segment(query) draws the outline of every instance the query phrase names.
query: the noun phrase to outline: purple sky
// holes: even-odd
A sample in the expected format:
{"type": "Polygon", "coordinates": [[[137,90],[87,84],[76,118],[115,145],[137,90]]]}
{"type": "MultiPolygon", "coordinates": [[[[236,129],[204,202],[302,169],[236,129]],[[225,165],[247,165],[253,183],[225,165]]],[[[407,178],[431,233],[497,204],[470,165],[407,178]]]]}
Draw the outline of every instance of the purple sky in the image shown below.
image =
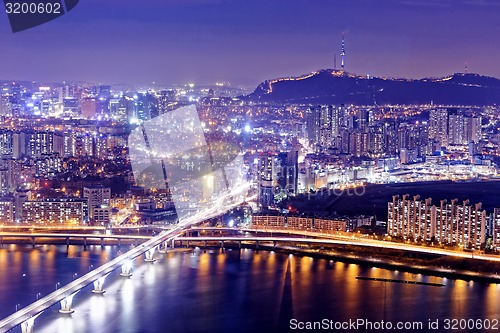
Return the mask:
{"type": "Polygon", "coordinates": [[[500,77],[500,19],[500,1],[492,0],[208,0],[81,0],[78,6],[63,17],[36,28],[15,34],[11,33],[6,14],[0,14],[0,79],[21,79],[47,81],[80,80],[111,83],[144,83],[151,82],[174,83],[227,81],[255,85],[266,79],[291,75],[298,75],[322,68],[333,68],[334,53],[339,53],[341,34],[346,33],[347,71],[365,75],[418,78],[432,76],[440,76],[463,71],[466,61],[470,72],[500,77]]]}

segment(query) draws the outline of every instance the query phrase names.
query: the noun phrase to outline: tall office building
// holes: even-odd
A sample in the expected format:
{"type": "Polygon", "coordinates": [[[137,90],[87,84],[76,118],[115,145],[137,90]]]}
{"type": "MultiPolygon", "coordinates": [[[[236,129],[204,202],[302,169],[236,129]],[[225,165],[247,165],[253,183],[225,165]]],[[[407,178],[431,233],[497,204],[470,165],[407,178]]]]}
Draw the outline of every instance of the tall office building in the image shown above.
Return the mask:
{"type": "Polygon", "coordinates": [[[3,155],[0,159],[0,195],[4,195],[12,193],[21,183],[21,179],[22,161],[14,159],[8,155],[3,155]]]}
{"type": "Polygon", "coordinates": [[[63,99],[63,112],[64,116],[69,117],[80,117],[81,115],[81,110],[78,99],[74,97],[67,97],[63,99]]]}
{"type": "Polygon", "coordinates": [[[439,146],[448,146],[448,110],[443,108],[437,108],[439,109],[434,109],[430,111],[429,124],[429,139],[435,139],[438,143],[439,146]]]}
{"type": "Polygon", "coordinates": [[[29,199],[31,195],[31,191],[27,189],[21,188],[17,188],[14,193],[14,218],[15,222],[20,222],[23,216],[23,204],[29,199]]]}
{"type": "Polygon", "coordinates": [[[1,130],[0,133],[0,156],[5,155],[12,155],[13,153],[13,132],[9,130],[1,130]]]}
{"type": "Polygon", "coordinates": [[[108,150],[108,136],[104,134],[98,134],[93,137],[94,148],[93,146],[94,153],[94,157],[95,156],[101,159],[105,159],[109,157],[108,150]]]}
{"type": "Polygon", "coordinates": [[[357,112],[356,122],[357,124],[357,128],[363,131],[369,127],[373,122],[373,111],[370,109],[359,109],[357,112]]]}
{"type": "Polygon", "coordinates": [[[369,140],[369,133],[367,133],[356,130],[356,131],[350,133],[349,136],[349,153],[357,157],[364,156],[366,156],[368,151],[369,145],[368,138],[369,140]]]}
{"type": "Polygon", "coordinates": [[[94,219],[94,212],[95,208],[101,207],[102,204],[108,205],[110,204],[111,194],[111,190],[109,187],[99,186],[95,186],[91,187],[84,187],[83,192],[83,197],[88,200],[89,219],[94,219]]]}
{"type": "Polygon", "coordinates": [[[397,140],[393,139],[397,136],[397,126],[395,122],[385,122],[382,131],[383,129],[384,141],[384,150],[386,154],[391,155],[395,155],[398,151],[398,144],[397,140]]]}
{"type": "Polygon", "coordinates": [[[344,106],[328,106],[324,105],[308,109],[306,124],[306,130],[310,144],[318,145],[322,148],[326,148],[333,147],[340,148],[340,143],[338,138],[341,134],[342,128],[346,127],[346,110],[344,106]]]}
{"type": "Polygon", "coordinates": [[[275,161],[275,157],[272,155],[261,156],[258,162],[258,172],[259,194],[259,203],[263,208],[267,208],[274,203],[274,195],[275,161]]]}
{"type": "Polygon", "coordinates": [[[482,138],[482,119],[479,115],[479,117],[465,117],[464,119],[465,143],[469,143],[471,142],[478,143],[482,138]]]}
{"type": "Polygon", "coordinates": [[[306,132],[308,141],[310,145],[316,145],[318,141],[319,123],[319,113],[316,108],[310,108],[307,110],[306,117],[306,132]]]}
{"type": "Polygon", "coordinates": [[[97,98],[92,96],[84,98],[81,101],[81,113],[83,118],[88,119],[94,119],[96,116],[98,111],[97,98]]]}
{"type": "Polygon", "coordinates": [[[171,110],[171,104],[175,99],[175,91],[171,90],[163,90],[159,92],[158,97],[158,112],[160,115],[166,113],[171,110]]]}
{"type": "Polygon", "coordinates": [[[276,173],[277,183],[282,192],[287,196],[297,194],[298,178],[298,150],[290,150],[292,151],[279,153],[276,159],[276,173]]]}
{"type": "Polygon", "coordinates": [[[462,145],[466,143],[465,139],[464,124],[464,118],[461,113],[457,112],[458,113],[453,113],[449,114],[449,125],[448,130],[449,138],[448,143],[451,145],[462,145]]]}
{"type": "Polygon", "coordinates": [[[158,110],[158,102],[155,95],[151,92],[147,91],[149,92],[143,93],[138,93],[136,103],[136,115],[137,119],[144,121],[157,117],[159,115],[158,110]]]}
{"type": "Polygon", "coordinates": [[[374,158],[378,157],[382,157],[384,153],[384,141],[383,126],[373,126],[369,128],[368,137],[368,144],[367,151],[369,155],[374,158]]]}
{"type": "Polygon", "coordinates": [[[64,132],[63,135],[63,152],[62,156],[67,157],[77,156],[76,155],[76,143],[77,145],[76,133],[72,132],[64,132]]]}
{"type": "Polygon", "coordinates": [[[107,226],[110,224],[111,220],[112,213],[112,209],[109,205],[103,204],[96,207],[95,208],[94,207],[92,216],[94,221],[96,225],[103,226],[107,226]]]}

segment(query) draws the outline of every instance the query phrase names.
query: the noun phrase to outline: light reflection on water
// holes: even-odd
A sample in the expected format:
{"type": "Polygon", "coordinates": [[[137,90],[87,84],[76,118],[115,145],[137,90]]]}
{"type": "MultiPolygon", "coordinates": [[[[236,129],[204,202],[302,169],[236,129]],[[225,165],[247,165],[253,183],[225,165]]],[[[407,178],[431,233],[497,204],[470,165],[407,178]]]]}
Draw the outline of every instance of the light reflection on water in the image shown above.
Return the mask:
{"type": "Polygon", "coordinates": [[[67,251],[66,246],[40,245],[33,248],[29,245],[9,245],[0,247],[0,317],[4,318],[15,311],[16,306],[23,307],[35,301],[37,296],[42,297],[54,291],[57,283],[63,285],[89,271],[89,265],[96,267],[106,262],[120,251],[117,247],[107,247],[103,250],[100,246],[88,246],[86,250],[79,246],[70,246],[67,251]]]}
{"type": "MultiPolygon", "coordinates": [[[[449,279],[399,271],[395,271],[321,259],[244,249],[206,251],[202,249],[193,254],[184,252],[180,253],[155,254],[158,259],[155,263],[146,263],[139,257],[134,263],[133,277],[123,279],[116,271],[106,279],[104,296],[90,293],[91,285],[75,296],[74,303],[75,313],[70,316],[63,316],[58,313],[58,306],[51,307],[37,319],[35,331],[48,333],[115,332],[275,332],[287,331],[287,322],[293,318],[303,321],[321,320],[326,318],[338,321],[360,318],[376,321],[420,321],[427,323],[429,319],[452,318],[492,319],[500,317],[500,289],[499,285],[449,279]],[[441,287],[357,280],[357,276],[387,278],[447,284],[441,287]]],[[[20,246],[0,248],[0,308],[3,317],[14,311],[15,303],[34,301],[38,291],[51,292],[57,282],[66,283],[74,272],[85,273],[91,264],[96,266],[117,255],[118,249],[114,247],[89,247],[87,252],[80,247],[70,247],[70,255],[66,255],[66,247],[45,246],[34,249],[20,246]]]]}

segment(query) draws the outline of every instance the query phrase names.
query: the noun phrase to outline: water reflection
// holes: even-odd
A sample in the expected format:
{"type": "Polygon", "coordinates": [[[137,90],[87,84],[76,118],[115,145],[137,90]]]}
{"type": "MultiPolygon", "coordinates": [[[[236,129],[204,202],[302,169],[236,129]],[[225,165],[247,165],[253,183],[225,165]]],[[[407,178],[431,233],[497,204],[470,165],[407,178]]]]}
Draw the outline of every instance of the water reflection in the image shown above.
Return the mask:
{"type": "Polygon", "coordinates": [[[56,283],[65,284],[87,272],[90,265],[97,267],[116,255],[117,248],[110,248],[104,251],[99,247],[88,247],[86,251],[80,246],[71,246],[39,245],[34,248],[30,245],[17,245],[12,244],[0,248],[0,317],[4,318],[15,311],[15,305],[20,308],[31,303],[55,290],[56,283]]]}
{"type": "MultiPolygon", "coordinates": [[[[49,333],[120,332],[281,332],[292,317],[305,321],[327,318],[339,321],[357,318],[398,321],[405,320],[426,322],[430,319],[443,318],[499,318],[500,285],[454,280],[320,259],[260,251],[234,249],[230,251],[199,251],[194,255],[185,252],[158,254],[156,263],[146,263],[140,257],[135,261],[132,278],[123,278],[113,272],[105,281],[105,295],[92,295],[90,286],[77,295],[74,304],[76,312],[70,317],[61,316],[57,311],[58,307],[50,308],[37,319],[36,331],[49,333]],[[358,280],[359,276],[421,281],[446,284],[441,287],[358,280]]],[[[117,253],[116,248],[105,249],[106,255],[89,247],[86,254],[82,249],[73,249],[71,258],[66,256],[66,247],[32,248],[20,247],[13,250],[0,248],[0,265],[9,264],[12,269],[0,273],[0,282],[11,281],[9,289],[0,285],[2,298],[0,310],[6,312],[16,301],[41,288],[53,289],[55,280],[70,275],[75,269],[88,268],[89,263],[96,265],[117,253]],[[29,271],[25,281],[12,281],[12,276],[24,271],[29,271]],[[50,273],[55,277],[51,280],[46,280],[50,273]]]]}

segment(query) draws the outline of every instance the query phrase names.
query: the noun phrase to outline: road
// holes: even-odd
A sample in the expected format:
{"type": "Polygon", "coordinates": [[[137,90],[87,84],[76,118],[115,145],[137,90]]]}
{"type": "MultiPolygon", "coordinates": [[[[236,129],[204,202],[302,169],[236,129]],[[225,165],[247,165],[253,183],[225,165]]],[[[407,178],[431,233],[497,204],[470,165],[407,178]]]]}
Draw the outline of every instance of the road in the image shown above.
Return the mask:
{"type": "Polygon", "coordinates": [[[123,235],[101,234],[87,234],[65,233],[33,233],[11,232],[0,232],[0,238],[75,238],[98,239],[135,239],[139,240],[150,239],[152,236],[130,235],[123,235]]]}
{"type": "MultiPolygon", "coordinates": [[[[344,239],[329,239],[290,237],[265,237],[243,236],[239,237],[231,236],[222,236],[216,237],[210,236],[208,237],[202,236],[196,237],[177,237],[176,240],[183,241],[231,241],[238,242],[242,241],[261,242],[283,242],[312,244],[339,245],[351,245],[355,246],[392,249],[423,253],[449,256],[463,258],[471,258],[480,260],[500,262],[500,257],[494,255],[476,254],[469,252],[456,251],[443,249],[433,248],[393,242],[351,238],[347,237],[344,239]]],[[[254,231],[256,230],[248,229],[248,231],[254,231]]]]}

